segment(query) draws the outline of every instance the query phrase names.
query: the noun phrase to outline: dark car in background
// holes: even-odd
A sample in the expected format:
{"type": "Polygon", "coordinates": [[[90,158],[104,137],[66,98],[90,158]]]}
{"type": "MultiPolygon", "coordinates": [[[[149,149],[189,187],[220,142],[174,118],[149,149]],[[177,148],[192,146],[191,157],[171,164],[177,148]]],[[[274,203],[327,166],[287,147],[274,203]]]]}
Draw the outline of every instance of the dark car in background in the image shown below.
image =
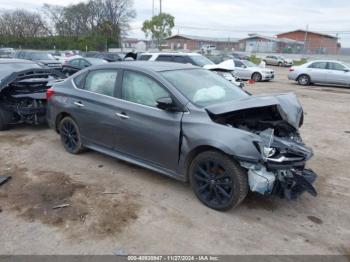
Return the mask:
{"type": "Polygon", "coordinates": [[[121,53],[104,52],[102,53],[98,53],[93,57],[103,59],[109,62],[112,62],[123,61],[125,54],[121,53]]]}
{"type": "Polygon", "coordinates": [[[13,124],[23,123],[36,124],[46,123],[46,92],[52,82],[64,77],[61,73],[56,70],[44,68],[36,63],[31,61],[19,59],[0,59],[0,131],[7,129],[13,124]]]}
{"type": "Polygon", "coordinates": [[[65,62],[62,66],[62,71],[67,77],[83,69],[91,66],[96,65],[107,63],[107,61],[103,59],[97,58],[79,57],[77,58],[71,59],[65,62]]]}
{"type": "Polygon", "coordinates": [[[38,63],[48,68],[59,70],[61,70],[62,67],[61,62],[56,60],[53,55],[47,52],[43,51],[17,51],[14,56],[14,58],[30,60],[38,63]]]}
{"type": "Polygon", "coordinates": [[[302,142],[298,130],[303,122],[303,109],[294,94],[284,94],[273,96],[251,96],[238,87],[233,85],[220,76],[208,70],[187,64],[136,61],[105,64],[88,68],[62,82],[56,84],[47,91],[49,125],[60,134],[62,144],[69,153],[77,154],[88,148],[150,169],[183,181],[189,181],[196,195],[205,205],[218,210],[224,210],[238,205],[246,196],[249,190],[265,195],[277,195],[292,200],[305,191],[315,196],[316,192],[312,184],[317,176],[313,171],[305,168],[305,163],[313,156],[312,150],[302,142]]]}

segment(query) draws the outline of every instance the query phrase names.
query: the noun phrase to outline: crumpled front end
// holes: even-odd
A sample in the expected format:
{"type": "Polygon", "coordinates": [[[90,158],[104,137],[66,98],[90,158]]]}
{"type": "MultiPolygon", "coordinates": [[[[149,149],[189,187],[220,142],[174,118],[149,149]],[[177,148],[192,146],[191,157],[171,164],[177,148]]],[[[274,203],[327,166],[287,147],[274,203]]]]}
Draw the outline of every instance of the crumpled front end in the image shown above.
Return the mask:
{"type": "Polygon", "coordinates": [[[313,152],[301,142],[299,137],[295,140],[282,139],[274,136],[274,129],[267,129],[260,133],[261,141],[256,142],[257,148],[261,154],[261,160],[257,163],[240,162],[241,166],[248,170],[248,180],[251,191],[260,193],[264,195],[269,194],[277,195],[283,198],[294,200],[302,193],[307,192],[314,196],[318,195],[315,189],[312,185],[316,179],[317,175],[310,169],[306,169],[305,166],[306,162],[313,156],[313,152]]]}
{"type": "Polygon", "coordinates": [[[316,179],[317,175],[312,170],[305,167],[307,162],[313,155],[313,151],[303,143],[298,131],[299,127],[303,124],[303,111],[299,102],[294,94],[283,94],[275,96],[253,96],[235,103],[208,108],[207,111],[214,122],[249,132],[255,134],[255,138],[251,141],[254,145],[260,156],[259,158],[255,157],[254,161],[241,158],[237,151],[235,157],[239,159],[241,166],[247,170],[249,183],[251,191],[257,192],[265,195],[270,194],[278,195],[283,198],[292,199],[296,199],[298,195],[307,192],[314,196],[318,195],[312,184],[316,179]]]}

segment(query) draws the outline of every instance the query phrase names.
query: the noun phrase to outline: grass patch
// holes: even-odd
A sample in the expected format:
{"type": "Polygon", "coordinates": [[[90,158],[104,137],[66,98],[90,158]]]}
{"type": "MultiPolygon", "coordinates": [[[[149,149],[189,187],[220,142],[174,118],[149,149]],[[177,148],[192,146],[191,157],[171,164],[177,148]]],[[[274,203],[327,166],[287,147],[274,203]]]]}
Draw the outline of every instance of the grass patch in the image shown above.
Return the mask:
{"type": "Polygon", "coordinates": [[[256,57],[255,55],[251,55],[249,59],[252,63],[257,64],[257,65],[260,64],[261,60],[261,59],[256,57]]]}
{"type": "Polygon", "coordinates": [[[308,62],[306,58],[303,58],[299,60],[294,60],[293,62],[295,66],[296,64],[296,66],[304,64],[308,62]]]}

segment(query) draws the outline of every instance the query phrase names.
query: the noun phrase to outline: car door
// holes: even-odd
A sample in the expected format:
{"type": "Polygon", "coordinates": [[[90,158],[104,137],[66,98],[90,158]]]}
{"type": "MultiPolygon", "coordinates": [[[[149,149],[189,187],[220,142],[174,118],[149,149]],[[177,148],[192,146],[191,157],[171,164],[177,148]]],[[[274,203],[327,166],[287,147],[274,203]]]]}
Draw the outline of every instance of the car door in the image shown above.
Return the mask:
{"type": "Polygon", "coordinates": [[[244,63],[238,60],[234,60],[235,66],[235,73],[239,78],[246,79],[250,79],[251,75],[250,71],[249,71],[244,63]]]}
{"type": "Polygon", "coordinates": [[[311,80],[311,82],[320,83],[327,83],[327,62],[323,61],[318,61],[320,62],[315,62],[311,64],[306,68],[306,72],[305,73],[310,76],[311,80]]]}
{"type": "Polygon", "coordinates": [[[350,83],[350,73],[348,68],[340,63],[334,62],[328,62],[327,67],[327,79],[326,79],[328,83],[336,84],[349,85],[350,83]]]}
{"type": "Polygon", "coordinates": [[[118,114],[120,121],[116,128],[118,138],[115,145],[115,150],[132,157],[169,170],[175,171],[178,163],[181,121],[183,112],[171,112],[160,109],[156,107],[156,99],[166,97],[173,97],[170,93],[161,83],[150,76],[135,71],[125,70],[123,76],[121,87],[119,94],[120,99],[118,114]]]}
{"type": "Polygon", "coordinates": [[[74,118],[77,122],[81,133],[82,138],[86,144],[92,144],[112,149],[115,142],[115,127],[118,123],[115,113],[117,110],[118,101],[115,97],[115,92],[117,80],[120,75],[118,69],[98,69],[86,73],[85,81],[81,86],[77,86],[73,98],[72,113],[74,118]]]}

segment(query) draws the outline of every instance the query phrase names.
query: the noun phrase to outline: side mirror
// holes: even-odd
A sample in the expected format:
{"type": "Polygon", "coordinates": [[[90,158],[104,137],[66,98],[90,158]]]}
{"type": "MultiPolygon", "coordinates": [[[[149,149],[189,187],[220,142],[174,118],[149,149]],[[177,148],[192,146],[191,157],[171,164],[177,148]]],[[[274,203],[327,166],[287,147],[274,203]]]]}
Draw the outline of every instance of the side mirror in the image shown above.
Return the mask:
{"type": "Polygon", "coordinates": [[[161,98],[157,99],[157,108],[167,111],[176,111],[177,109],[176,105],[175,105],[170,97],[163,97],[165,98],[161,98]]]}

